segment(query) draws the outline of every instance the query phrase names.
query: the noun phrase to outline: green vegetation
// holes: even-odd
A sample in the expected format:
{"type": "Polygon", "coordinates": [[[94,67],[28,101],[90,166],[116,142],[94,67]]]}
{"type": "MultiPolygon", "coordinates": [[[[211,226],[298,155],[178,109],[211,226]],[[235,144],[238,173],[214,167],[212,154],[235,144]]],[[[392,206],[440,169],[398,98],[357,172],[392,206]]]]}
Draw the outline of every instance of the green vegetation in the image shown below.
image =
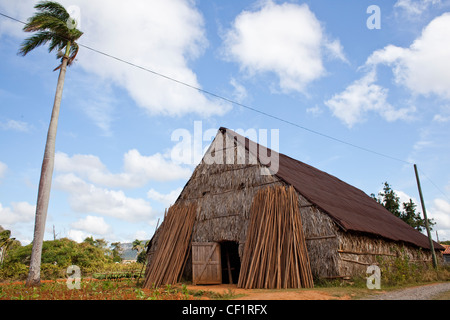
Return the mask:
{"type": "Polygon", "coordinates": [[[11,238],[11,231],[9,230],[5,230],[1,225],[0,228],[0,267],[2,266],[5,258],[8,251],[17,247],[21,245],[19,241],[15,240],[15,238],[11,238]]]}
{"type": "Polygon", "coordinates": [[[415,284],[419,284],[427,282],[450,281],[450,266],[440,266],[435,270],[431,264],[417,263],[410,261],[407,254],[402,254],[401,256],[394,259],[388,260],[378,257],[378,260],[381,271],[381,281],[382,285],[396,287],[415,284]]]}
{"type": "MultiPolygon", "coordinates": [[[[124,277],[133,277],[140,272],[142,268],[142,264],[120,264],[121,259],[118,253],[119,244],[115,243],[111,249],[107,248],[107,244],[105,240],[101,239],[94,240],[92,237],[88,237],[81,244],[66,238],[43,242],[41,273],[41,278],[46,280],[51,279],[65,278],[67,267],[71,265],[77,265],[81,270],[82,277],[91,277],[95,274],[100,278],[107,278],[106,274],[112,274],[111,278],[124,277]]],[[[4,253],[3,263],[0,269],[0,280],[23,280],[27,277],[32,248],[32,244],[25,246],[16,245],[11,246],[8,251],[4,253]]]]}
{"type": "MultiPolygon", "coordinates": [[[[416,209],[417,205],[410,198],[408,202],[403,202],[402,205],[403,209],[400,208],[400,199],[393,189],[391,187],[388,182],[384,182],[383,191],[379,192],[377,197],[372,192],[371,197],[383,206],[392,213],[417,230],[421,232],[421,231],[425,230],[425,220],[421,218],[421,214],[416,213],[416,209]]],[[[428,223],[431,230],[434,223],[433,219],[428,219],[428,223]]]]}
{"type": "Polygon", "coordinates": [[[146,261],[146,249],[148,245],[150,240],[146,241],[142,241],[137,239],[133,241],[132,246],[132,250],[136,250],[138,255],[137,256],[137,262],[140,263],[145,263],[146,261]]]}
{"type": "Polygon", "coordinates": [[[134,281],[127,279],[118,281],[106,280],[102,281],[92,279],[88,280],[82,280],[80,284],[80,289],[69,289],[64,281],[44,281],[41,286],[32,288],[26,287],[22,284],[12,284],[0,285],[0,300],[187,300],[198,299],[201,297],[195,297],[188,292],[185,288],[181,288],[169,286],[153,289],[144,289],[137,287],[134,281]]]}
{"type": "MultiPolygon", "coordinates": [[[[385,259],[379,256],[376,258],[381,271],[381,288],[384,290],[396,289],[416,285],[420,285],[426,283],[435,282],[450,281],[450,265],[441,265],[435,270],[431,264],[424,264],[423,262],[417,263],[410,261],[406,253],[393,259],[385,259]]],[[[367,280],[366,275],[360,275],[349,280],[333,279],[315,279],[315,288],[347,287],[360,288],[366,288],[367,280]]]]}

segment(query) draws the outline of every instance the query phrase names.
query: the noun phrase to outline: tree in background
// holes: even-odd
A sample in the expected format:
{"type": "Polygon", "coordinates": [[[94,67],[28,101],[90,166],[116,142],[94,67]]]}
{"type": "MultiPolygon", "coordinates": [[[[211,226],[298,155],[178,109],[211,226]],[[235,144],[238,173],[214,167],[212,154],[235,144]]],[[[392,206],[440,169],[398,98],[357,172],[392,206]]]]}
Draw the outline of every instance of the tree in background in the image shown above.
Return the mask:
{"type": "Polygon", "coordinates": [[[92,237],[86,237],[83,241],[83,243],[87,243],[93,246],[96,246],[96,240],[93,240],[95,239],[91,236],[92,237]]]}
{"type": "Polygon", "coordinates": [[[145,242],[137,239],[133,241],[132,246],[132,250],[136,250],[137,252],[137,257],[136,259],[138,263],[145,263],[146,261],[146,253],[145,249],[146,249],[150,240],[145,241],[145,242]]]}
{"type": "Polygon", "coordinates": [[[137,239],[133,241],[132,246],[132,250],[138,251],[137,252],[138,255],[143,249],[143,241],[137,239]]]}
{"type": "Polygon", "coordinates": [[[39,46],[49,43],[48,51],[51,52],[57,50],[57,59],[61,59],[61,63],[55,70],[60,70],[57,85],[52,112],[51,118],[48,131],[38,190],[33,243],[33,247],[28,277],[26,283],[27,286],[35,286],[40,285],[40,272],[43,241],[52,180],[55,152],[55,145],[60,106],[61,102],[66,70],[67,66],[73,64],[79,48],[76,42],[83,33],[76,28],[76,24],[63,6],[56,2],[46,1],[37,3],[34,8],[38,11],[29,19],[23,29],[26,32],[35,32],[32,36],[24,40],[18,53],[24,56],[39,46]]]}
{"type": "Polygon", "coordinates": [[[384,182],[383,190],[378,194],[380,200],[381,197],[381,201],[377,201],[380,203],[388,210],[396,216],[400,218],[402,214],[400,210],[400,200],[396,193],[395,192],[390,186],[388,182],[384,182]]]}
{"type": "MultiPolygon", "coordinates": [[[[402,208],[400,208],[400,199],[393,189],[391,187],[388,182],[384,182],[383,190],[376,196],[372,192],[371,197],[382,205],[393,214],[401,219],[412,227],[421,232],[421,231],[425,230],[425,220],[421,218],[420,214],[416,212],[417,205],[410,198],[408,202],[402,202],[402,208]]],[[[434,224],[433,219],[427,219],[431,230],[434,224]]]]}
{"type": "MultiPolygon", "coordinates": [[[[146,252],[148,245],[150,241],[151,240],[147,240],[143,246],[140,252],[138,250],[137,262],[145,264],[146,262],[146,252]]],[[[140,241],[141,245],[145,241],[140,241]]],[[[138,241],[140,240],[136,240],[134,241],[138,241]]]]}
{"type": "Polygon", "coordinates": [[[122,260],[121,253],[122,255],[123,249],[120,242],[113,242],[115,243],[111,243],[112,251],[112,257],[114,262],[121,262],[122,260]]]}
{"type": "Polygon", "coordinates": [[[19,246],[21,245],[19,241],[14,238],[11,238],[11,231],[9,230],[5,230],[1,225],[0,228],[0,267],[2,267],[3,263],[8,251],[14,247],[19,246]]]}
{"type": "MultiPolygon", "coordinates": [[[[421,232],[425,230],[425,220],[421,218],[420,214],[416,213],[416,209],[417,205],[410,199],[409,198],[409,202],[403,203],[403,210],[401,218],[404,221],[416,229],[421,232]]],[[[430,230],[432,229],[432,225],[436,224],[429,219],[428,220],[430,226],[430,230]]]]}

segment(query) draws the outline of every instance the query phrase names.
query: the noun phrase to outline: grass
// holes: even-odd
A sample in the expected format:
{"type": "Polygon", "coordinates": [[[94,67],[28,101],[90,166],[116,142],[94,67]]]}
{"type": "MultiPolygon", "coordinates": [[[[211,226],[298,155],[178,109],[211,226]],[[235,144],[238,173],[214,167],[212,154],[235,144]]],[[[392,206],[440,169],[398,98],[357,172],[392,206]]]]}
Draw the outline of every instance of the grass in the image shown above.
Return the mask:
{"type": "Polygon", "coordinates": [[[5,283],[0,286],[0,300],[188,300],[197,298],[185,291],[169,286],[161,288],[149,289],[144,289],[136,286],[136,283],[130,279],[121,279],[117,281],[108,280],[82,279],[80,285],[80,289],[69,289],[65,281],[47,281],[42,283],[40,287],[29,288],[25,287],[23,283],[5,283]]]}
{"type": "Polygon", "coordinates": [[[205,298],[215,300],[229,300],[238,298],[244,296],[244,294],[238,294],[233,290],[228,288],[225,292],[221,293],[216,292],[208,290],[188,290],[189,294],[197,298],[205,298]]]}
{"type": "Polygon", "coordinates": [[[145,289],[136,284],[134,279],[122,279],[115,280],[83,279],[82,278],[79,289],[68,289],[66,279],[42,281],[41,286],[32,288],[26,287],[23,282],[13,282],[0,284],[0,300],[198,300],[202,299],[221,300],[227,300],[236,298],[242,296],[229,289],[223,293],[203,290],[189,290],[185,284],[175,286],[169,285],[159,288],[145,289]]]}
{"type": "MultiPolygon", "coordinates": [[[[6,283],[0,284],[0,300],[199,300],[203,299],[214,300],[226,300],[235,299],[244,296],[245,294],[236,293],[232,288],[220,293],[208,290],[196,290],[190,289],[184,284],[174,286],[169,285],[159,288],[146,289],[136,286],[136,282],[131,279],[120,279],[116,281],[110,280],[82,279],[80,285],[80,289],[70,289],[67,287],[66,280],[61,280],[43,281],[40,287],[31,288],[25,287],[23,283],[6,283]]],[[[255,289],[255,293],[264,292],[273,292],[274,294],[292,291],[300,291],[306,293],[322,293],[330,297],[331,300],[336,299],[348,299],[355,300],[360,299],[366,296],[389,291],[414,286],[412,284],[400,286],[384,287],[380,290],[372,290],[359,286],[355,286],[351,284],[339,284],[335,283],[328,286],[323,285],[310,289],[287,289],[277,290],[273,289],[259,290],[255,289]]],[[[437,300],[450,300],[450,292],[446,292],[434,298],[437,300]]],[[[421,285],[416,282],[414,285],[421,285]]]]}

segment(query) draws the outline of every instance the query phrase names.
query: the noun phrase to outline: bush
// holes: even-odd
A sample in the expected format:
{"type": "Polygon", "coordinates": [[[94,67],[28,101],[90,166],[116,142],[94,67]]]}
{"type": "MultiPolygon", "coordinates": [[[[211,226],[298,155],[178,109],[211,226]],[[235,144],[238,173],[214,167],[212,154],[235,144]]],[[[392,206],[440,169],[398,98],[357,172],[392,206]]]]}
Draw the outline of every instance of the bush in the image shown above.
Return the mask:
{"type": "Polygon", "coordinates": [[[403,253],[402,255],[392,260],[384,260],[380,258],[378,261],[381,271],[381,283],[388,286],[399,286],[409,284],[428,282],[435,281],[446,281],[450,280],[450,267],[439,266],[437,270],[433,268],[432,263],[412,263],[409,259],[407,255],[403,253]]]}
{"type": "Polygon", "coordinates": [[[2,267],[0,269],[0,280],[24,280],[27,278],[28,272],[29,267],[19,262],[12,262],[8,263],[4,263],[2,267]]]}
{"type": "Polygon", "coordinates": [[[66,269],[62,269],[61,266],[56,265],[47,263],[43,263],[42,265],[41,263],[41,279],[52,280],[64,277],[65,271],[66,273],[66,269]]]}
{"type": "MultiPolygon", "coordinates": [[[[105,269],[105,266],[112,263],[112,258],[108,256],[106,251],[89,243],[78,243],[72,240],[65,238],[52,241],[44,241],[43,246],[41,262],[41,279],[52,279],[65,277],[67,267],[71,265],[76,265],[81,268],[82,275],[92,274],[94,272],[100,272],[105,269]]],[[[3,265],[0,269],[0,279],[15,279],[19,280],[26,279],[32,248],[32,243],[26,246],[18,247],[9,251],[3,265]]]]}

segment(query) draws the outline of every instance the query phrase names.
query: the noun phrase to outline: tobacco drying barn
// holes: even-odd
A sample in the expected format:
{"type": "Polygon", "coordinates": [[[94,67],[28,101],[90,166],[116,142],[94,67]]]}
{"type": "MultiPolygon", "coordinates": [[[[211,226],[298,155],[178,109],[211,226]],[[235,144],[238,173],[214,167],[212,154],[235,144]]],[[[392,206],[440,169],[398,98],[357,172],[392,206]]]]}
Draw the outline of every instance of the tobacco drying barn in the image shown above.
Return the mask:
{"type": "MultiPolygon", "coordinates": [[[[367,266],[405,254],[411,262],[431,262],[431,255],[428,238],[392,214],[362,191],[318,169],[262,146],[226,128],[220,128],[215,138],[176,201],[166,212],[162,223],[151,240],[147,250],[147,264],[144,287],[178,282],[182,278],[197,284],[237,283],[240,288],[284,288],[313,287],[313,278],[345,278],[366,273],[367,266]]],[[[437,257],[443,248],[434,242],[437,257]]]]}

